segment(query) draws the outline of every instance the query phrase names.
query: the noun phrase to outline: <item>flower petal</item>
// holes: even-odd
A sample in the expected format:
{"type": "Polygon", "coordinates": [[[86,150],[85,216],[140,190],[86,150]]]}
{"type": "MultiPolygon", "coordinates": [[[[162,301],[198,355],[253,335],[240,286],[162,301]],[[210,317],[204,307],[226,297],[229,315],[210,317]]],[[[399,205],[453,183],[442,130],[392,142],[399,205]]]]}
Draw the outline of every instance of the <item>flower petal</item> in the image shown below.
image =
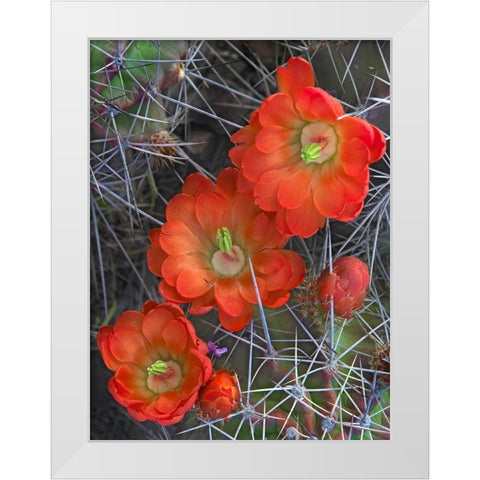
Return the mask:
{"type": "Polygon", "coordinates": [[[356,218],[360,213],[362,211],[364,202],[360,201],[361,202],[348,202],[345,207],[344,211],[336,219],[340,221],[346,222],[350,221],[356,218]]]}
{"type": "Polygon", "coordinates": [[[214,290],[210,289],[207,293],[193,300],[190,307],[188,311],[193,315],[202,315],[209,312],[216,304],[214,294],[214,290]]]}
{"type": "Polygon", "coordinates": [[[241,314],[245,308],[247,302],[240,294],[237,278],[231,277],[224,277],[226,278],[221,278],[216,281],[214,291],[216,301],[220,310],[231,316],[237,316],[241,314]]]}
{"type": "Polygon", "coordinates": [[[168,254],[185,254],[201,252],[204,247],[201,242],[184,223],[178,220],[172,220],[166,222],[162,227],[162,231],[160,237],[160,243],[163,250],[168,254]]]}
{"type": "Polygon", "coordinates": [[[175,390],[170,391],[166,392],[158,397],[155,403],[155,408],[160,414],[165,413],[169,413],[176,410],[179,404],[182,399],[180,392],[175,390]]]}
{"type": "Polygon", "coordinates": [[[339,157],[344,171],[349,175],[355,176],[361,174],[366,169],[367,169],[370,162],[370,151],[362,140],[358,138],[353,138],[339,144],[339,157]]]}
{"type": "Polygon", "coordinates": [[[200,385],[208,381],[212,374],[212,364],[210,360],[206,355],[206,345],[205,348],[205,353],[203,353],[199,350],[194,349],[190,349],[188,354],[185,359],[184,368],[189,370],[197,366],[199,369],[198,375],[200,379],[200,385]]]}
{"type": "Polygon", "coordinates": [[[199,222],[206,234],[210,239],[212,243],[215,242],[217,229],[226,226],[225,221],[226,214],[229,212],[229,200],[223,195],[216,192],[208,192],[198,196],[195,206],[195,212],[199,222]]]}
{"type": "Polygon", "coordinates": [[[129,394],[129,391],[123,388],[121,384],[115,380],[115,376],[112,376],[108,381],[107,386],[109,391],[117,402],[123,406],[128,406],[128,401],[125,401],[125,396],[129,394]]]}
{"type": "Polygon", "coordinates": [[[190,337],[187,333],[186,329],[184,325],[181,321],[175,319],[168,322],[165,326],[162,331],[162,335],[165,343],[170,354],[175,358],[176,358],[183,353],[185,349],[189,344],[188,340],[190,337]]]}
{"type": "Polygon", "coordinates": [[[196,356],[189,355],[188,360],[188,373],[184,378],[181,387],[181,391],[184,396],[189,397],[201,387],[204,382],[203,373],[203,366],[201,361],[196,362],[196,356]],[[194,358],[195,362],[191,362],[194,358]]]}
{"type": "Polygon", "coordinates": [[[386,149],[386,140],[384,136],[378,128],[372,125],[374,136],[372,143],[370,147],[371,154],[370,159],[370,163],[375,162],[382,158],[385,153],[386,149]]]}
{"type": "Polygon", "coordinates": [[[166,214],[167,222],[173,220],[182,222],[187,227],[203,246],[208,246],[210,241],[199,223],[197,218],[195,215],[195,199],[190,195],[181,193],[174,196],[168,203],[166,209],[166,214]]]}
{"type": "Polygon", "coordinates": [[[135,408],[136,407],[132,407],[127,409],[129,414],[136,420],[142,422],[146,421],[148,419],[147,418],[144,413],[143,413],[135,408]]]}
{"type": "Polygon", "coordinates": [[[281,169],[279,170],[271,170],[267,171],[261,175],[254,187],[254,191],[255,203],[260,206],[261,209],[267,211],[276,211],[282,208],[278,200],[277,193],[280,182],[283,180],[288,169],[281,169]]]}
{"type": "Polygon", "coordinates": [[[263,127],[274,125],[284,127],[297,129],[301,128],[304,123],[299,117],[296,111],[291,97],[287,94],[282,93],[278,93],[268,96],[262,103],[259,110],[259,120],[263,127]]]}
{"type": "Polygon", "coordinates": [[[236,184],[239,173],[239,169],[228,167],[221,170],[217,176],[216,182],[215,191],[221,194],[230,199],[233,198],[237,190],[236,188],[236,184]]]}
{"type": "Polygon", "coordinates": [[[160,304],[159,302],[152,300],[148,300],[143,304],[141,312],[144,316],[145,315],[152,310],[153,310],[159,306],[160,304]]]}
{"type": "Polygon", "coordinates": [[[341,139],[345,141],[354,138],[358,138],[364,142],[370,152],[370,164],[380,159],[385,152],[386,144],[385,137],[378,128],[364,120],[357,117],[348,116],[339,120],[335,127],[341,139]]]}
{"type": "Polygon", "coordinates": [[[275,291],[269,292],[267,297],[264,302],[264,305],[269,308],[277,308],[283,305],[287,302],[290,297],[290,292],[285,290],[279,290],[275,291]]]}
{"type": "Polygon", "coordinates": [[[150,311],[144,318],[142,329],[144,335],[157,352],[161,350],[162,352],[166,352],[164,339],[162,333],[163,328],[171,321],[174,319],[174,315],[166,309],[161,307],[150,311]]]}
{"type": "Polygon", "coordinates": [[[271,251],[271,257],[273,261],[276,265],[281,265],[275,270],[270,272],[265,278],[267,281],[269,291],[280,290],[286,290],[286,285],[289,281],[293,273],[292,267],[290,263],[282,256],[280,251],[271,251]]]}
{"type": "Polygon", "coordinates": [[[284,208],[280,210],[279,209],[276,213],[275,220],[275,225],[279,232],[286,236],[287,237],[292,236],[292,233],[289,228],[286,222],[286,209],[284,208]]]}
{"type": "Polygon", "coordinates": [[[186,270],[202,270],[208,267],[208,260],[201,254],[189,254],[187,255],[169,255],[162,265],[161,276],[171,285],[175,285],[177,278],[181,271],[186,270]]]}
{"type": "Polygon", "coordinates": [[[130,310],[122,313],[117,319],[115,323],[115,327],[122,325],[129,325],[134,327],[141,332],[142,326],[143,315],[139,312],[130,310]]]}
{"type": "Polygon", "coordinates": [[[249,322],[253,314],[253,307],[251,304],[247,304],[244,310],[241,315],[235,316],[231,316],[220,310],[218,313],[220,322],[225,329],[229,331],[238,331],[245,327],[249,322]]]}
{"type": "Polygon", "coordinates": [[[259,211],[258,207],[254,204],[253,200],[236,191],[235,195],[230,204],[230,220],[232,239],[234,243],[239,241],[239,239],[245,238],[245,231],[251,224],[256,216],[258,215],[259,211]]]}
{"type": "Polygon", "coordinates": [[[119,368],[122,363],[114,357],[110,350],[109,343],[109,339],[111,334],[113,330],[113,326],[105,326],[100,329],[97,335],[97,344],[102,356],[103,360],[105,364],[109,369],[114,371],[119,368]]]}
{"type": "MultiPolygon", "coordinates": [[[[252,277],[250,272],[245,272],[243,275],[239,276],[238,286],[241,296],[248,302],[252,304],[258,304],[255,288],[252,277]]],[[[267,282],[262,278],[256,275],[256,281],[259,292],[259,295],[262,302],[266,298],[268,291],[268,287],[267,282]]]]}
{"type": "Polygon", "coordinates": [[[275,151],[287,144],[291,142],[295,134],[295,131],[281,126],[272,125],[262,129],[257,135],[255,139],[255,145],[262,153],[270,153],[275,151]]]}
{"type": "Polygon", "coordinates": [[[241,168],[244,155],[251,145],[247,144],[248,145],[239,145],[231,148],[228,153],[229,158],[236,167],[241,168]]]}
{"type": "Polygon", "coordinates": [[[348,202],[356,202],[360,201],[364,199],[368,192],[369,180],[369,172],[368,168],[358,175],[354,176],[346,174],[342,168],[338,168],[335,172],[335,176],[342,184],[345,190],[346,197],[348,202]]]}
{"type": "Polygon", "coordinates": [[[250,125],[253,129],[258,131],[259,130],[263,127],[262,126],[259,121],[259,108],[256,108],[251,114],[249,119],[249,123],[250,125]]]}
{"type": "Polygon", "coordinates": [[[158,244],[159,246],[159,240],[161,232],[161,227],[159,228],[155,228],[151,230],[149,235],[149,239],[152,244],[158,244]]]}
{"type": "Polygon", "coordinates": [[[116,372],[113,378],[113,382],[118,393],[121,391],[121,394],[124,406],[131,407],[137,405],[141,405],[152,400],[154,394],[146,387],[146,371],[139,368],[133,364],[123,364],[116,372]]]}
{"type": "Polygon", "coordinates": [[[159,245],[151,245],[147,251],[147,264],[149,269],[154,275],[158,276],[162,276],[161,272],[161,268],[165,259],[167,258],[167,255],[159,245]]]}
{"type": "Polygon", "coordinates": [[[170,285],[163,279],[159,283],[159,292],[162,297],[167,301],[177,303],[188,303],[190,300],[180,295],[177,291],[175,287],[170,285]]]}
{"type": "Polygon", "coordinates": [[[295,106],[305,119],[313,121],[320,120],[335,123],[338,117],[343,116],[343,108],[340,103],[325,91],[319,88],[310,87],[304,89],[296,99],[295,106]]]}
{"type": "Polygon", "coordinates": [[[268,217],[265,213],[261,213],[255,217],[245,230],[244,238],[251,240],[257,240],[264,239],[269,227],[270,221],[268,217]]]}
{"type": "Polygon", "coordinates": [[[285,222],[288,228],[288,233],[286,234],[295,235],[304,238],[310,237],[317,232],[319,228],[323,228],[325,222],[325,218],[315,207],[311,198],[308,198],[304,204],[294,209],[285,210],[285,222]]]}
{"type": "Polygon", "coordinates": [[[259,108],[255,109],[250,116],[249,123],[231,135],[230,139],[233,143],[240,144],[247,144],[251,145],[253,143],[254,139],[258,132],[262,127],[258,119],[259,108]]]}
{"type": "Polygon", "coordinates": [[[278,200],[281,206],[291,209],[292,208],[296,208],[304,204],[307,198],[310,194],[310,188],[312,180],[312,171],[314,167],[313,165],[309,166],[303,167],[298,167],[289,174],[280,182],[278,190],[278,200]]]}
{"type": "Polygon", "coordinates": [[[176,318],[178,317],[182,317],[182,319],[185,315],[183,311],[177,304],[167,302],[163,302],[165,303],[159,304],[159,307],[168,311],[176,318]]]}
{"type": "Polygon", "coordinates": [[[369,147],[372,143],[374,137],[373,126],[361,118],[350,116],[346,116],[337,121],[335,128],[340,138],[344,141],[356,138],[360,139],[369,147]]]}
{"type": "Polygon", "coordinates": [[[269,250],[258,253],[254,258],[256,266],[260,272],[266,276],[267,283],[269,291],[282,290],[289,290],[299,285],[304,277],[306,269],[305,265],[301,257],[295,252],[287,250],[269,250]],[[270,263],[270,267],[265,264],[270,263]]]}
{"type": "Polygon", "coordinates": [[[237,185],[238,191],[248,198],[253,199],[253,183],[247,180],[244,176],[242,171],[241,171],[237,180],[237,185]]]}
{"type": "Polygon", "coordinates": [[[200,297],[206,293],[212,288],[211,285],[214,284],[216,276],[212,271],[204,269],[202,270],[184,270],[179,273],[176,282],[176,288],[179,294],[184,297],[190,299],[194,299],[200,297]]]}
{"type": "Polygon", "coordinates": [[[288,60],[286,67],[279,67],[277,70],[278,91],[286,93],[295,99],[302,90],[307,87],[312,87],[315,85],[315,81],[312,66],[305,60],[298,57],[293,57],[288,60]]]}
{"type": "Polygon", "coordinates": [[[134,363],[142,365],[146,365],[151,364],[151,358],[147,352],[144,336],[142,334],[137,328],[130,325],[121,325],[119,326],[115,326],[109,338],[109,345],[112,355],[119,361],[123,363],[134,363]]]}
{"type": "Polygon", "coordinates": [[[306,267],[304,262],[301,256],[297,252],[289,250],[281,250],[281,254],[291,267],[291,271],[292,273],[289,280],[283,287],[283,289],[290,290],[297,287],[303,280],[305,276],[306,271],[306,267]]]}
{"type": "Polygon", "coordinates": [[[258,130],[254,128],[249,124],[241,128],[231,135],[230,139],[233,143],[240,144],[249,143],[253,143],[255,137],[258,132],[258,130]]]}
{"type": "Polygon", "coordinates": [[[256,253],[252,258],[252,261],[255,271],[263,275],[270,276],[282,269],[284,267],[285,261],[279,251],[274,249],[266,249],[256,253]]]}
{"type": "Polygon", "coordinates": [[[313,199],[315,207],[322,216],[329,218],[337,218],[345,208],[346,202],[345,190],[343,186],[334,176],[328,167],[322,169],[322,171],[318,179],[318,183],[315,190],[313,199]]]}
{"type": "Polygon", "coordinates": [[[262,174],[270,170],[280,169],[296,163],[299,157],[299,147],[291,144],[285,144],[275,151],[270,153],[263,153],[255,146],[250,147],[244,154],[242,166],[242,173],[250,182],[256,182],[262,174]]]}
{"type": "Polygon", "coordinates": [[[194,197],[202,193],[213,190],[214,186],[212,181],[203,175],[199,173],[193,173],[186,178],[183,184],[182,191],[184,193],[190,195],[194,197]]]}

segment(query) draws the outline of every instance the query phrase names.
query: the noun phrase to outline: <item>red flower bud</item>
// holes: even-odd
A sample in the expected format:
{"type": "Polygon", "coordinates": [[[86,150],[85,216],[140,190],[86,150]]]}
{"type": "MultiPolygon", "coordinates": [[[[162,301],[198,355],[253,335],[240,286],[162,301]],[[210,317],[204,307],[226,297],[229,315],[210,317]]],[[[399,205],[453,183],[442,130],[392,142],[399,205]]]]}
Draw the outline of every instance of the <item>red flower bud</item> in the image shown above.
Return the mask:
{"type": "Polygon", "coordinates": [[[362,306],[368,287],[370,279],[368,268],[364,262],[354,257],[347,256],[337,259],[332,266],[332,273],[330,273],[329,268],[325,269],[317,280],[317,288],[318,298],[321,303],[322,309],[326,311],[330,310],[330,303],[333,295],[334,309],[335,314],[347,319],[351,317],[351,312],[362,306]]]}
{"type": "Polygon", "coordinates": [[[207,384],[201,388],[197,402],[197,406],[202,414],[211,420],[221,419],[227,417],[237,408],[240,395],[235,376],[223,370],[220,370],[215,373],[207,384]]]}

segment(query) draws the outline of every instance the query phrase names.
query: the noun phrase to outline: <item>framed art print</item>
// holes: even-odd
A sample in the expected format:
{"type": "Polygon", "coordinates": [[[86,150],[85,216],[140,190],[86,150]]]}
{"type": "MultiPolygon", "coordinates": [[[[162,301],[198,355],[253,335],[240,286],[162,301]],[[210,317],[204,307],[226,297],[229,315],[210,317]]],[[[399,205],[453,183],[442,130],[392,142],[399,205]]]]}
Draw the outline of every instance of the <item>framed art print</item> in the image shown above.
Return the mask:
{"type": "Polygon", "coordinates": [[[53,181],[52,422],[53,445],[52,474],[55,478],[424,478],[428,475],[428,260],[427,37],[428,2],[353,1],[349,2],[104,2],[52,2],[53,181]]]}

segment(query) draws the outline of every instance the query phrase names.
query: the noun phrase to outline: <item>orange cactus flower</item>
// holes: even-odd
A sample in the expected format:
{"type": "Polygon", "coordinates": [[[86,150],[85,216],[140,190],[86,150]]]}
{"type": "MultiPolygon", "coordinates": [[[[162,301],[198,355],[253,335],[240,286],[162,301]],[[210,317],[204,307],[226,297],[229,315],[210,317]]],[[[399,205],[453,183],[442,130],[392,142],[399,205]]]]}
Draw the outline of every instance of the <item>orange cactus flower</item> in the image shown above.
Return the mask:
{"type": "Polygon", "coordinates": [[[370,281],[370,277],[367,265],[362,261],[357,258],[349,256],[338,258],[332,265],[332,273],[330,273],[329,268],[325,269],[319,277],[317,281],[317,290],[322,309],[327,311],[330,310],[330,302],[333,297],[335,314],[347,319],[351,317],[352,312],[362,306],[370,281]]]}
{"type": "Polygon", "coordinates": [[[226,371],[220,370],[215,373],[207,384],[199,392],[197,403],[197,407],[202,415],[211,420],[223,419],[229,416],[233,411],[237,409],[240,397],[240,393],[237,384],[236,378],[226,371]]]}
{"type": "Polygon", "coordinates": [[[136,311],[127,311],[120,315],[113,326],[105,326],[100,329],[97,336],[97,343],[106,366],[115,373],[108,382],[108,389],[118,403],[126,407],[132,417],[140,421],[151,420],[163,425],[170,425],[180,422],[185,414],[195,403],[199,390],[212,376],[212,364],[207,355],[207,347],[204,341],[197,337],[193,325],[184,317],[184,313],[177,305],[150,301],[145,304],[141,313],[136,311]]]}
{"type": "Polygon", "coordinates": [[[386,147],[385,138],[378,128],[357,117],[345,116],[342,105],[325,91],[315,86],[313,70],[309,63],[303,59],[295,57],[288,60],[286,67],[279,67],[277,73],[279,92],[266,98],[252,114],[249,123],[231,136],[232,142],[239,144],[231,149],[229,155],[232,161],[241,171],[238,183],[239,189],[253,197],[262,210],[276,213],[276,225],[283,234],[309,237],[325,225],[325,217],[349,222],[357,217],[363,208],[363,203],[368,191],[369,177],[368,165],[382,158],[386,147]]]}
{"type": "Polygon", "coordinates": [[[250,268],[251,261],[260,298],[263,305],[273,308],[286,304],[291,290],[300,284],[305,274],[305,265],[298,253],[282,248],[289,238],[277,231],[272,215],[261,211],[252,200],[239,192],[236,186],[239,170],[229,167],[219,173],[216,184],[199,173],[192,174],[184,182],[182,192],[173,197],[166,207],[166,221],[161,228],[152,230],[150,235],[151,245],[147,253],[148,267],[152,273],[162,278],[159,284],[160,294],[168,301],[176,303],[191,303],[189,312],[194,315],[202,315],[218,305],[219,320],[226,329],[232,331],[240,330],[248,323],[258,302],[256,291],[250,268]]]}

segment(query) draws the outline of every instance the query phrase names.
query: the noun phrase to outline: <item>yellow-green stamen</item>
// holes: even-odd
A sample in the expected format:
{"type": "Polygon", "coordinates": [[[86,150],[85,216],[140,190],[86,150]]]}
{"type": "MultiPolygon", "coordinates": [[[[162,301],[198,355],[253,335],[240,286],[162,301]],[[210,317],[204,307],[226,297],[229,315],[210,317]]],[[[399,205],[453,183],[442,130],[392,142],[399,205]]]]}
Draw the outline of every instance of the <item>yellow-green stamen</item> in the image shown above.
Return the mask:
{"type": "Polygon", "coordinates": [[[222,227],[217,230],[216,238],[219,249],[223,252],[227,254],[231,252],[233,246],[231,236],[229,231],[227,227],[222,227]]]}
{"type": "Polygon", "coordinates": [[[162,375],[166,373],[168,367],[166,363],[161,360],[158,360],[149,367],[147,367],[147,371],[149,376],[160,375],[162,375]]]}
{"type": "Polygon", "coordinates": [[[310,143],[302,147],[301,153],[301,157],[304,162],[308,164],[317,161],[321,154],[321,147],[316,143],[310,143]]]}

